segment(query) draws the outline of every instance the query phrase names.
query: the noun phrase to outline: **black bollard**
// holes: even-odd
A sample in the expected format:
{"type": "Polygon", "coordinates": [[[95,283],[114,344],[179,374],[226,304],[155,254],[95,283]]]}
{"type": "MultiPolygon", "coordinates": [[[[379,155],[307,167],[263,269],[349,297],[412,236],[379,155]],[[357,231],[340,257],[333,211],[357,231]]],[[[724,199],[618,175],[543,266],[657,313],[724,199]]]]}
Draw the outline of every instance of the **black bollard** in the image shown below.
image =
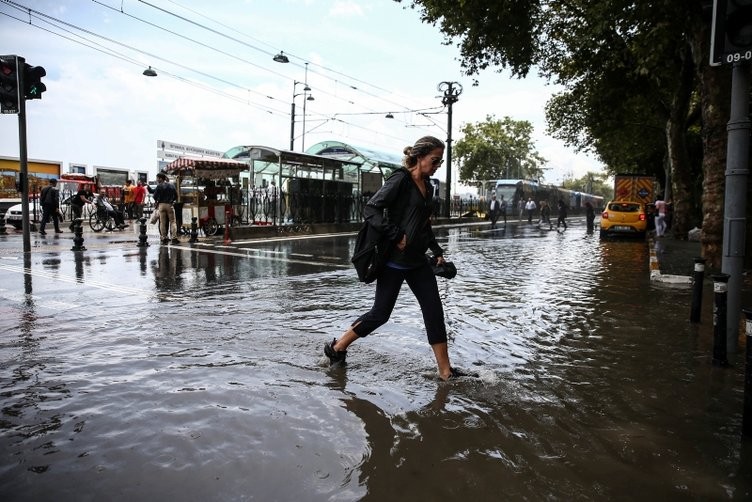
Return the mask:
{"type": "Polygon", "coordinates": [[[83,235],[83,228],[82,226],[83,222],[83,218],[76,218],[74,221],[74,236],[73,240],[74,244],[71,250],[74,251],[85,251],[86,249],[83,245],[84,240],[83,235]]]}
{"type": "Polygon", "coordinates": [[[693,289],[692,296],[692,301],[690,317],[690,322],[695,323],[699,323],[701,319],[701,313],[703,289],[704,273],[705,264],[706,260],[700,257],[694,259],[693,289]]]}
{"type": "Polygon", "coordinates": [[[197,217],[192,217],[190,236],[189,243],[193,243],[197,242],[198,234],[198,232],[197,217]]]}
{"type": "Polygon", "coordinates": [[[743,422],[742,433],[746,436],[752,437],[752,309],[744,307],[743,312],[746,318],[745,327],[746,339],[745,374],[744,395],[743,422]]]}
{"type": "Polygon", "coordinates": [[[727,317],[727,308],[728,286],[729,274],[722,273],[712,275],[714,283],[714,313],[713,318],[714,332],[713,355],[712,361],[714,366],[728,366],[726,337],[727,317]]]}
{"type": "Polygon", "coordinates": [[[6,222],[5,218],[5,214],[4,212],[0,218],[0,235],[7,235],[6,222]]]}
{"type": "Polygon", "coordinates": [[[147,227],[146,223],[147,219],[143,217],[138,221],[140,222],[138,242],[137,247],[147,247],[149,246],[147,234],[147,227]]]}

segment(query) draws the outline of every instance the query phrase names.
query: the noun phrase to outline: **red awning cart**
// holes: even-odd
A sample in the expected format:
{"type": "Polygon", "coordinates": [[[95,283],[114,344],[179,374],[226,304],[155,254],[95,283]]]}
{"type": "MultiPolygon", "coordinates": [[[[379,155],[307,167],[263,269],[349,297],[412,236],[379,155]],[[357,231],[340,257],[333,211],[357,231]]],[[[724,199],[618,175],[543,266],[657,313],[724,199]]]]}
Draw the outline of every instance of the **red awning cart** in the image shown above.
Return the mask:
{"type": "Polygon", "coordinates": [[[215,235],[226,220],[225,214],[230,214],[230,222],[240,220],[242,205],[238,179],[241,172],[248,171],[249,167],[245,162],[223,159],[184,156],[177,159],[167,166],[166,173],[174,178],[175,185],[178,190],[177,208],[182,214],[177,218],[184,225],[189,225],[194,217],[205,235],[215,235]]]}

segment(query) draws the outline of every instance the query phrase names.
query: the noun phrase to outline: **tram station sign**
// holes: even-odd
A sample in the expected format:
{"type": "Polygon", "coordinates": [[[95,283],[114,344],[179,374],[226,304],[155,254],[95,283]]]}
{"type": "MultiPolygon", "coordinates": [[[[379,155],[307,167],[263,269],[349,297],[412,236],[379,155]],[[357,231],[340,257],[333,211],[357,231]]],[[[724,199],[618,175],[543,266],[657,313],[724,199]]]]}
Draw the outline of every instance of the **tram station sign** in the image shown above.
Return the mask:
{"type": "Polygon", "coordinates": [[[181,144],[164,140],[157,140],[157,158],[164,160],[173,160],[185,155],[215,158],[221,158],[225,152],[218,151],[196,146],[181,144]]]}

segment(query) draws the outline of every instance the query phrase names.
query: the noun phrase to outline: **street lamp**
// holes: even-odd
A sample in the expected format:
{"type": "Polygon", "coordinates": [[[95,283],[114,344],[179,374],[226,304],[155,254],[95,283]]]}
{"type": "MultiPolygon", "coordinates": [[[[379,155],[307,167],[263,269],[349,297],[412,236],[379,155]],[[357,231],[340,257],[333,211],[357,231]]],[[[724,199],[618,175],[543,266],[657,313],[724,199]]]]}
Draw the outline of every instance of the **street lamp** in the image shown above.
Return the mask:
{"type": "Polygon", "coordinates": [[[443,92],[442,103],[448,107],[448,125],[447,129],[448,133],[447,144],[447,166],[444,216],[450,218],[450,208],[451,196],[450,198],[451,184],[452,154],[452,107],[453,103],[457,102],[459,96],[462,92],[462,86],[457,82],[447,82],[445,81],[438,84],[437,89],[441,92],[443,92]]]}
{"type": "Polygon", "coordinates": [[[305,63],[306,67],[305,78],[304,82],[294,81],[293,93],[291,107],[291,121],[290,144],[290,151],[294,151],[295,127],[295,98],[300,95],[304,95],[303,108],[303,118],[302,125],[303,123],[302,142],[301,151],[304,151],[305,147],[305,132],[306,110],[306,101],[314,101],[314,97],[312,95],[308,94],[311,90],[307,83],[307,73],[308,63],[305,63]],[[297,93],[295,92],[297,84],[302,84],[304,85],[302,93],[297,93]]]}

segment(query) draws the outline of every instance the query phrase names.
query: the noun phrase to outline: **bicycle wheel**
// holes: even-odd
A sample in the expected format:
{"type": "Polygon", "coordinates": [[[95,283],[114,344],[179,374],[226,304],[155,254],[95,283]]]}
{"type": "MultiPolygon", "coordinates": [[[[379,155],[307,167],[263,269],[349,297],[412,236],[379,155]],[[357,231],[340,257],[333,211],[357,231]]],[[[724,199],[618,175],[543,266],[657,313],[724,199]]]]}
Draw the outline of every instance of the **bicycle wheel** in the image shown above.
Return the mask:
{"type": "Polygon", "coordinates": [[[206,221],[202,227],[203,232],[207,236],[211,236],[216,235],[219,229],[219,226],[215,218],[211,218],[206,221]]]}
{"type": "Polygon", "coordinates": [[[92,230],[96,232],[99,232],[103,230],[106,223],[98,217],[96,212],[92,212],[89,218],[89,223],[92,230]]]}

